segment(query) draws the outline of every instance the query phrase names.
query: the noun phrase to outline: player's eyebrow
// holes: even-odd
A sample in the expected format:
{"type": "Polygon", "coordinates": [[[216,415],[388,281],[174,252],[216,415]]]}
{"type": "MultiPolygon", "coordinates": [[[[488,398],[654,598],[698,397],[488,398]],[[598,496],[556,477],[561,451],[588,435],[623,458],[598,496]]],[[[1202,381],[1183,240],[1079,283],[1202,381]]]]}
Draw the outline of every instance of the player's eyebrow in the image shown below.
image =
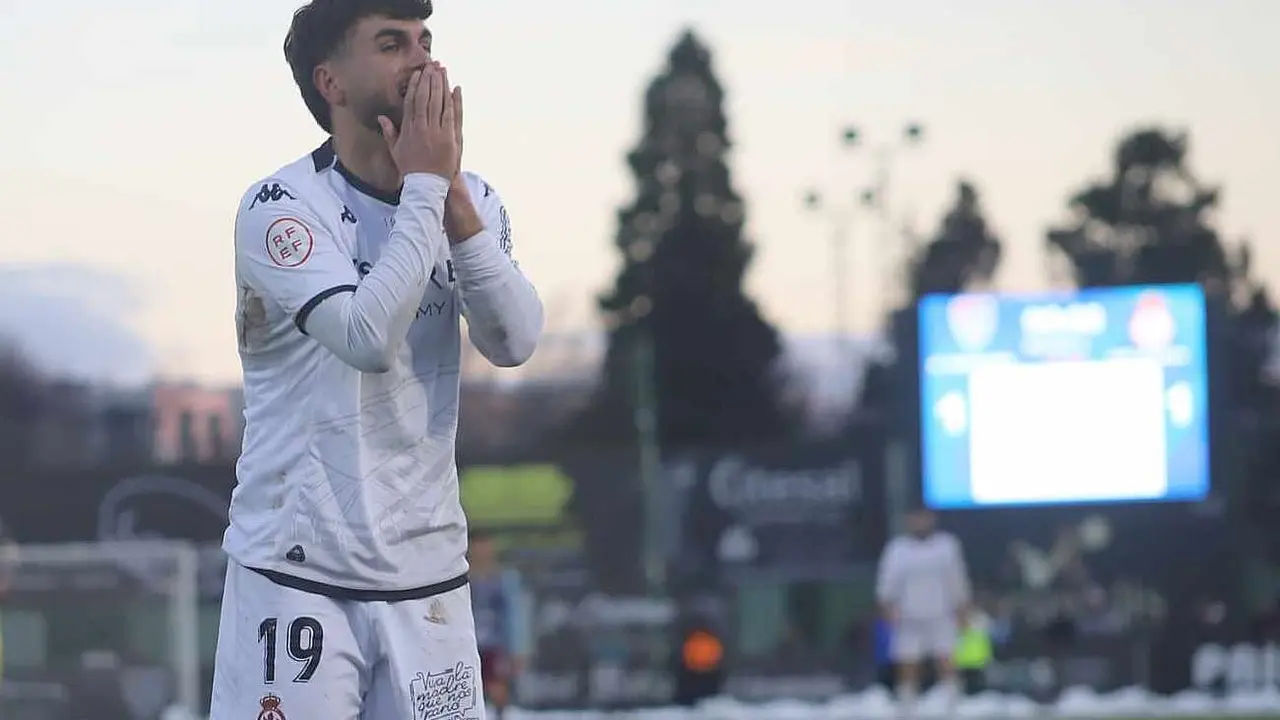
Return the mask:
{"type": "MultiPolygon", "coordinates": [[[[409,33],[397,28],[383,28],[373,35],[375,42],[387,39],[392,39],[398,42],[403,42],[407,40],[409,33]]],[[[425,42],[428,49],[430,49],[433,36],[429,29],[424,28],[419,36],[419,43],[425,42]]]]}
{"type": "Polygon", "coordinates": [[[374,40],[393,39],[397,41],[402,41],[407,39],[407,33],[402,30],[394,28],[384,28],[375,33],[374,40]]]}

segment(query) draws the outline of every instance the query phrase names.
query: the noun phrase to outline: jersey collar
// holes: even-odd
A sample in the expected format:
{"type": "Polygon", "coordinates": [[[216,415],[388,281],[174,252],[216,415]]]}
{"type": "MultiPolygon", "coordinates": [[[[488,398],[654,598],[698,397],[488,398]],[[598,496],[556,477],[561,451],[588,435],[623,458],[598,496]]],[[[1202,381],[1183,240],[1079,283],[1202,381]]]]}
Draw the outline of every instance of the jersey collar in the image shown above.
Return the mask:
{"type": "Polygon", "coordinates": [[[377,201],[394,206],[400,203],[400,192],[389,193],[373,186],[360,178],[341,163],[334,151],[332,137],[312,153],[312,158],[316,173],[332,167],[353,189],[377,201]]]}

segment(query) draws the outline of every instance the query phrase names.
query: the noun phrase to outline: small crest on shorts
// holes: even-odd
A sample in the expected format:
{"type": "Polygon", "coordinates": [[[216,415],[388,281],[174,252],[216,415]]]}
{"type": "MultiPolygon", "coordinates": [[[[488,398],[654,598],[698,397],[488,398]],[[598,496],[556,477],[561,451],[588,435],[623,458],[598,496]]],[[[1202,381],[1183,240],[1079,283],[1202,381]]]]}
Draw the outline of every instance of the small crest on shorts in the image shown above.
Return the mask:
{"type": "Polygon", "coordinates": [[[425,619],[430,623],[440,625],[448,624],[447,618],[442,604],[439,599],[433,599],[429,606],[425,619]]]}
{"type": "Polygon", "coordinates": [[[285,715],[280,708],[281,702],[281,698],[272,694],[267,694],[260,699],[261,710],[257,717],[257,720],[287,720],[285,715]]]}
{"type": "Polygon", "coordinates": [[[306,559],[306,555],[304,550],[301,545],[293,545],[286,554],[286,560],[296,563],[303,563],[306,559]]]}

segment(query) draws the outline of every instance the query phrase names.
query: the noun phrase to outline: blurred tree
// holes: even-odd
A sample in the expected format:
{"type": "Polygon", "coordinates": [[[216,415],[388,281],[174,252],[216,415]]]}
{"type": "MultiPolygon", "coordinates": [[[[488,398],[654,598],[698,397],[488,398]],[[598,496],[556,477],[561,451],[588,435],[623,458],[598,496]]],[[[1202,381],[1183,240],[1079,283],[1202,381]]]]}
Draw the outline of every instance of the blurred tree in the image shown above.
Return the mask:
{"type": "Polygon", "coordinates": [[[914,386],[913,376],[902,363],[912,363],[915,331],[914,304],[920,297],[932,293],[953,293],[968,290],[974,286],[990,282],[1001,260],[1001,242],[990,229],[984,216],[978,191],[968,180],[957,182],[954,204],[945,212],[935,232],[913,255],[904,269],[904,280],[911,292],[911,303],[889,316],[890,336],[897,351],[889,362],[869,365],[859,401],[855,406],[853,421],[854,427],[881,426],[885,420],[905,421],[907,413],[901,412],[915,394],[903,387],[904,381],[914,386]]]}
{"type": "Polygon", "coordinates": [[[1160,129],[1140,129],[1123,138],[1115,150],[1111,178],[1085,186],[1069,200],[1075,216],[1071,224],[1048,231],[1047,241],[1066,261],[1078,287],[1091,287],[1130,284],[1199,282],[1212,297],[1225,296],[1248,303],[1251,296],[1264,291],[1249,279],[1249,246],[1243,243],[1235,254],[1228,251],[1211,225],[1209,214],[1218,206],[1219,188],[1203,186],[1186,165],[1188,142],[1185,134],[1173,134],[1160,129]]]}
{"type": "Polygon", "coordinates": [[[689,31],[672,47],[665,70],[649,84],[645,97],[644,134],[627,158],[638,189],[634,202],[619,211],[616,240],[623,259],[612,288],[598,300],[610,336],[600,381],[589,403],[565,427],[563,448],[574,483],[572,508],[583,525],[594,583],[611,592],[638,592],[661,581],[657,544],[662,535],[662,454],[692,450],[742,450],[787,438],[798,426],[786,404],[780,338],[743,291],[743,278],[753,250],[743,237],[744,205],[732,186],[726,158],[730,146],[721,88],[713,72],[710,51],[689,31]]]}
{"type": "Polygon", "coordinates": [[[14,344],[0,337],[0,469],[24,469],[30,465],[33,459],[33,427],[47,404],[45,382],[14,344]]]}
{"type": "Polygon", "coordinates": [[[611,332],[600,389],[572,428],[573,442],[628,446],[636,442],[635,404],[650,402],[656,407],[657,438],[662,447],[717,446],[739,447],[786,438],[793,427],[778,366],[780,339],[742,290],[743,277],[754,250],[743,237],[744,203],[732,187],[726,156],[729,148],[721,87],[713,72],[710,51],[690,32],[685,33],[671,51],[666,70],[649,85],[645,100],[644,137],[627,158],[638,187],[637,199],[620,212],[616,242],[624,260],[612,289],[598,301],[611,332]]]}
{"type": "Polygon", "coordinates": [[[95,461],[94,439],[98,417],[93,416],[91,398],[95,389],[83,383],[53,376],[31,361],[15,341],[0,336],[0,470],[54,469],[80,468],[95,461]]]}
{"type": "Polygon", "coordinates": [[[1141,128],[1124,137],[1115,149],[1110,178],[1087,185],[1069,200],[1075,216],[1070,225],[1050,230],[1046,242],[1064,258],[1075,282],[1082,287],[1128,284],[1198,282],[1214,305],[1224,311],[1219,371],[1228,403],[1217,406],[1231,409],[1220,425],[1228,433],[1216,439],[1240,461],[1242,485],[1230,493],[1243,509],[1272,521],[1280,514],[1280,486],[1273,481],[1280,475],[1280,417],[1276,410],[1280,394],[1266,376],[1278,314],[1264,287],[1251,276],[1251,245],[1240,241],[1234,250],[1228,249],[1213,226],[1212,215],[1220,199],[1220,189],[1203,184],[1188,167],[1188,136],[1158,128],[1141,128]]]}
{"type": "Polygon", "coordinates": [[[957,184],[955,203],[945,214],[937,231],[911,260],[905,271],[913,300],[930,293],[955,293],[968,289],[975,283],[989,283],[1002,257],[1000,240],[992,234],[983,215],[977,190],[970,182],[963,180],[957,184]]]}

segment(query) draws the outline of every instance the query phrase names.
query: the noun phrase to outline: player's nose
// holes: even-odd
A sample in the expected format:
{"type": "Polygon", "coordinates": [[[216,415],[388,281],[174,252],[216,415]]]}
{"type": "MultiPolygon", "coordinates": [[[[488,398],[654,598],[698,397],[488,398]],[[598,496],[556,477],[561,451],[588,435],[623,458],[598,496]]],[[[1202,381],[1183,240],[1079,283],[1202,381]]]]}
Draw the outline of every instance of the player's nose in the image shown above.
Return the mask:
{"type": "Polygon", "coordinates": [[[414,65],[414,70],[422,70],[427,64],[431,62],[431,55],[429,50],[422,45],[414,44],[410,52],[410,60],[414,65]]]}

